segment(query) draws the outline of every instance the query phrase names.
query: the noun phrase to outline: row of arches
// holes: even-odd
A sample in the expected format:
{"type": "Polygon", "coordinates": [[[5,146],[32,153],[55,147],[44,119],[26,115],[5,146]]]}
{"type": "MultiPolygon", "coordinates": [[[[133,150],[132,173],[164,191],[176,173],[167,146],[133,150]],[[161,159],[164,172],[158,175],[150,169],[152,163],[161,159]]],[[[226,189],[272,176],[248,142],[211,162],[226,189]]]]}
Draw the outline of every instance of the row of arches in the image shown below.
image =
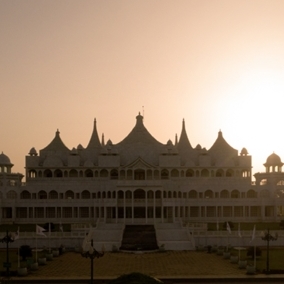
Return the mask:
{"type": "MultiPolygon", "coordinates": [[[[63,192],[59,192],[55,190],[48,191],[41,190],[36,193],[32,193],[27,190],[24,190],[19,194],[14,190],[7,191],[5,198],[10,199],[16,199],[20,196],[20,199],[133,199],[176,199],[174,198],[183,199],[211,199],[222,198],[226,199],[249,198],[268,198],[272,197],[279,198],[284,198],[284,190],[277,190],[271,193],[269,190],[265,189],[258,192],[253,189],[243,192],[236,189],[230,191],[225,189],[220,191],[215,191],[208,189],[204,191],[191,190],[183,192],[180,191],[160,190],[155,191],[151,190],[136,189],[135,191],[128,190],[110,191],[101,191],[91,192],[88,190],[84,190],[81,192],[77,192],[70,190],[63,192]]],[[[0,190],[0,199],[3,199],[4,195],[0,190]]]]}
{"type": "MultiPolygon", "coordinates": [[[[202,192],[194,190],[186,191],[188,192],[174,191],[163,191],[159,190],[155,191],[150,190],[146,191],[142,189],[137,189],[134,191],[129,190],[123,191],[124,190],[114,191],[102,191],[92,192],[85,190],[79,193],[69,190],[63,193],[52,190],[49,192],[41,190],[37,193],[30,193],[29,191],[25,190],[21,192],[20,197],[22,199],[133,199],[160,199],[164,198],[171,199],[179,198],[179,199],[216,198],[257,198],[258,194],[255,190],[251,189],[246,192],[241,192],[237,189],[230,191],[225,189],[218,192],[214,192],[211,190],[207,190],[202,192]]],[[[15,193],[12,197],[15,198],[15,193]]]]}
{"type": "Polygon", "coordinates": [[[246,169],[241,170],[225,169],[216,169],[212,170],[206,169],[189,169],[185,170],[171,169],[172,170],[166,169],[156,170],[150,169],[146,170],[142,169],[130,169],[126,170],[108,169],[94,170],[90,169],[82,170],[70,169],[72,170],[50,169],[40,170],[30,169],[27,174],[28,178],[74,178],[78,177],[85,178],[101,178],[137,180],[154,179],[184,178],[197,177],[250,177],[250,170],[246,169]]]}

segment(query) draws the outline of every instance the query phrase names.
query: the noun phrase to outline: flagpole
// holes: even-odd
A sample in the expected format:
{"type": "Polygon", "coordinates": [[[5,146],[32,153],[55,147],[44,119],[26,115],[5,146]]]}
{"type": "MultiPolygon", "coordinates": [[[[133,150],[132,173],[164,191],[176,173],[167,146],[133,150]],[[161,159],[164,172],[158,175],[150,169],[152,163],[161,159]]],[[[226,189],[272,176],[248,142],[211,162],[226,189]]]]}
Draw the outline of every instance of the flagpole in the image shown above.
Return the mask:
{"type": "Polygon", "coordinates": [[[256,270],[256,244],[254,244],[254,267],[256,270]]]}
{"type": "Polygon", "coordinates": [[[51,252],[50,245],[50,233],[51,235],[50,229],[51,227],[49,222],[49,236],[48,240],[49,248],[49,254],[51,252]]]}
{"type": "Polygon", "coordinates": [[[37,226],[36,228],[36,263],[38,258],[37,255],[37,226]]]}
{"type": "Polygon", "coordinates": [[[217,237],[218,235],[217,247],[219,247],[220,240],[219,231],[219,222],[217,218],[217,225],[216,223],[217,229],[217,237]]]}
{"type": "Polygon", "coordinates": [[[240,262],[240,241],[241,237],[240,228],[240,222],[238,226],[239,232],[239,256],[238,257],[240,262]]]}
{"type": "Polygon", "coordinates": [[[18,268],[20,268],[20,253],[19,244],[18,247],[18,268]]]}

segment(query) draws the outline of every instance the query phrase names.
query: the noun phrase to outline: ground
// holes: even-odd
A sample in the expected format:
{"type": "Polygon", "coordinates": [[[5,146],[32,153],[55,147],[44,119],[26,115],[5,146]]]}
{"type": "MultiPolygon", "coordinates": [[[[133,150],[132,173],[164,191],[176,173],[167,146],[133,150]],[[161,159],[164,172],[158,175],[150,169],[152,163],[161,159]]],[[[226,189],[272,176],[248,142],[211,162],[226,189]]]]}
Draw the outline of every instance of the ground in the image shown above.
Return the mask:
{"type": "MultiPolygon", "coordinates": [[[[205,252],[185,251],[171,251],[173,252],[155,253],[113,253],[107,252],[103,257],[94,260],[94,278],[105,278],[103,277],[115,278],[123,274],[127,274],[133,272],[138,272],[157,277],[188,277],[193,275],[197,276],[206,275],[222,275],[226,276],[241,275],[245,275],[245,270],[240,270],[236,264],[232,264],[221,256],[214,254],[209,254],[205,252]]],[[[40,266],[39,270],[31,272],[27,277],[36,278],[65,277],[68,278],[86,278],[90,277],[90,259],[82,257],[80,253],[68,252],[60,256],[55,258],[44,266],[40,266]]]]}

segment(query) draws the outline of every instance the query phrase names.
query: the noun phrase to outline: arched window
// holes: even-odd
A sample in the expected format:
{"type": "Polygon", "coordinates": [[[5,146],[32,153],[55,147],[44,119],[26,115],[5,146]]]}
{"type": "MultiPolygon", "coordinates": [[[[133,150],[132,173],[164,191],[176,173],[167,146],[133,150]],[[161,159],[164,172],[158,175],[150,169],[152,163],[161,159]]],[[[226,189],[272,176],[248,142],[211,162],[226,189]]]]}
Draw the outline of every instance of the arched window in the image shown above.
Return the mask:
{"type": "Polygon", "coordinates": [[[110,173],[110,178],[113,179],[118,179],[118,171],[116,169],[112,169],[110,173]]]}
{"type": "Polygon", "coordinates": [[[234,175],[234,173],[232,169],[228,169],[226,172],[226,177],[233,177],[234,175]]]}
{"type": "Polygon", "coordinates": [[[254,190],[250,189],[247,193],[247,198],[257,198],[257,194],[254,190]]]}
{"type": "Polygon", "coordinates": [[[147,193],[147,199],[153,199],[154,197],[154,192],[151,190],[150,189],[147,193]]]}
{"type": "Polygon", "coordinates": [[[177,169],[173,169],[171,172],[171,177],[178,178],[179,177],[179,173],[177,169]]]}
{"type": "Polygon", "coordinates": [[[145,170],[140,169],[136,169],[134,172],[134,179],[137,180],[145,180],[145,170]]]}
{"type": "Polygon", "coordinates": [[[7,192],[7,199],[17,199],[17,193],[13,190],[11,190],[7,192]]]}
{"type": "Polygon", "coordinates": [[[54,177],[62,177],[63,175],[61,170],[57,169],[56,169],[54,173],[54,177]]]}
{"type": "Polygon", "coordinates": [[[124,192],[121,190],[119,190],[118,193],[118,199],[123,199],[124,197],[124,192]]]}
{"type": "Polygon", "coordinates": [[[38,192],[38,199],[47,199],[47,192],[42,190],[38,192]]]}
{"type": "Polygon", "coordinates": [[[188,198],[197,198],[197,191],[195,190],[190,190],[188,196],[188,198]]]}
{"type": "Polygon", "coordinates": [[[233,190],[231,193],[231,198],[240,198],[240,192],[237,190],[233,190]]]}
{"type": "Polygon", "coordinates": [[[23,199],[31,199],[31,193],[26,190],[25,190],[21,193],[20,198],[23,199]]]}
{"type": "Polygon", "coordinates": [[[93,177],[93,171],[91,169],[87,169],[85,172],[85,177],[89,177],[87,178],[93,177]]]}
{"type": "Polygon", "coordinates": [[[120,173],[120,179],[124,180],[125,178],[125,170],[121,170],[120,173]]]}
{"type": "Polygon", "coordinates": [[[52,176],[52,171],[48,169],[44,170],[44,174],[43,172],[44,177],[51,178],[52,176]]]}
{"type": "Polygon", "coordinates": [[[220,198],[229,198],[230,194],[229,196],[229,191],[227,190],[222,190],[220,194],[220,198]]]}
{"type": "Polygon", "coordinates": [[[216,177],[223,177],[224,175],[224,171],[222,169],[218,169],[216,172],[216,177]]]}
{"type": "Polygon", "coordinates": [[[146,194],[144,190],[140,189],[138,189],[134,191],[134,199],[145,199],[146,194]]]}
{"type": "Polygon", "coordinates": [[[155,198],[157,199],[161,199],[161,191],[159,190],[155,192],[155,198]]]}
{"type": "Polygon", "coordinates": [[[153,178],[152,175],[152,170],[147,170],[147,179],[152,179],[153,178]]]}
{"type": "Polygon", "coordinates": [[[49,199],[58,199],[58,192],[57,192],[54,190],[53,190],[49,192],[49,199]]]}
{"type": "Polygon", "coordinates": [[[91,195],[89,191],[88,190],[84,190],[83,192],[82,190],[81,197],[83,199],[90,199],[91,197],[91,195]]]}
{"type": "Polygon", "coordinates": [[[102,169],[100,172],[100,177],[106,178],[107,176],[108,178],[108,171],[106,169],[102,169]]]}
{"type": "Polygon", "coordinates": [[[207,169],[203,169],[201,172],[201,176],[204,177],[209,177],[209,171],[207,169]]]}
{"type": "Polygon", "coordinates": [[[159,179],[159,171],[158,170],[154,170],[154,178],[155,180],[159,179]]]}
{"type": "Polygon", "coordinates": [[[186,177],[193,177],[194,175],[194,171],[192,169],[188,169],[186,172],[186,177]]]}
{"type": "Polygon", "coordinates": [[[213,191],[211,190],[206,190],[204,196],[206,198],[213,198],[214,196],[213,191]]]}
{"type": "Polygon", "coordinates": [[[78,172],[74,169],[72,169],[69,173],[69,177],[72,177],[70,178],[74,177],[78,177],[78,172]]]}
{"type": "Polygon", "coordinates": [[[66,190],[65,197],[67,199],[74,199],[74,192],[70,190],[68,190],[67,192],[66,190]]]}
{"type": "Polygon", "coordinates": [[[125,198],[131,200],[132,198],[132,192],[129,190],[128,189],[125,193],[125,198]]]}
{"type": "Polygon", "coordinates": [[[164,169],[161,171],[161,179],[168,179],[169,178],[169,174],[168,170],[164,169]]]}

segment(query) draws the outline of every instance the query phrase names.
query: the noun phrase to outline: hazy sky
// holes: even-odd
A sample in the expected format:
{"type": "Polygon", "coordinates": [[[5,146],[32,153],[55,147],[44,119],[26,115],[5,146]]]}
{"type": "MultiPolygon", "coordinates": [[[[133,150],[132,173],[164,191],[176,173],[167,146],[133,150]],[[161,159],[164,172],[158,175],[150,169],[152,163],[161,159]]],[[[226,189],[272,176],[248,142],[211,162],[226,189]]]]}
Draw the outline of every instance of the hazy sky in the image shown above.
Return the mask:
{"type": "Polygon", "coordinates": [[[95,117],[99,135],[105,134],[105,141],[111,139],[113,143],[119,143],[135,125],[135,118],[139,111],[145,115],[144,124],[152,135],[162,143],[175,139],[175,134],[180,134],[184,117],[189,140],[194,148],[198,144],[209,149],[216,139],[220,128],[227,142],[239,151],[245,146],[253,159],[253,172],[264,171],[263,163],[273,151],[284,160],[283,107],[284,97],[284,0],[260,0],[184,0],[140,0],[87,1],[57,0],[0,0],[0,150],[10,157],[14,172],[24,172],[25,157],[33,146],[38,151],[50,143],[58,128],[64,144],[70,149],[81,143],[86,148],[91,135],[95,117]]]}

